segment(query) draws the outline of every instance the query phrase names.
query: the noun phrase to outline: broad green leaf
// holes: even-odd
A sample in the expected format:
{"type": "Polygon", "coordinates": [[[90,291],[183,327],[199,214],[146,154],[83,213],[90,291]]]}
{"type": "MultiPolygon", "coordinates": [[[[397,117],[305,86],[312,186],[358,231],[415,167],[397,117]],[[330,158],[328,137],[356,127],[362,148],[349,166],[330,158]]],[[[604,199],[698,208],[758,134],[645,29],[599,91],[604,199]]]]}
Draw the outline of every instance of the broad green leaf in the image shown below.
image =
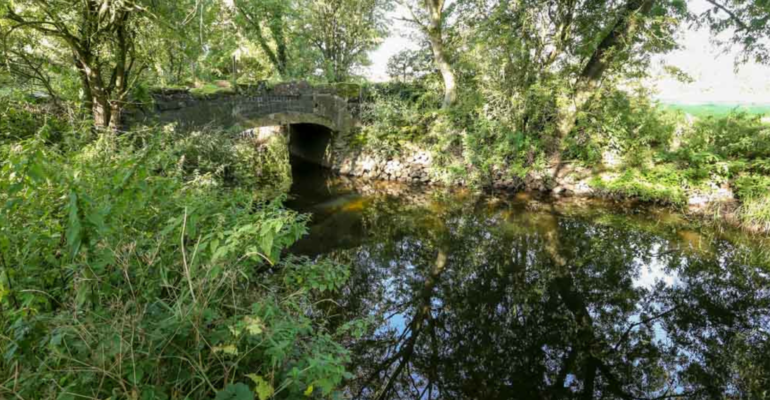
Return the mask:
{"type": "Polygon", "coordinates": [[[258,396],[259,400],[266,400],[270,398],[274,394],[274,390],[273,386],[260,375],[251,374],[246,375],[255,382],[256,386],[255,390],[258,396]]]}
{"type": "Polygon", "coordinates": [[[246,384],[240,383],[234,384],[228,384],[223,391],[219,391],[216,395],[215,400],[254,400],[254,396],[252,392],[246,384]]]}
{"type": "Polygon", "coordinates": [[[30,163],[28,168],[27,173],[34,182],[40,182],[45,180],[45,173],[41,165],[36,162],[30,163]]]}
{"type": "Polygon", "coordinates": [[[273,241],[274,239],[272,235],[268,234],[264,236],[263,236],[260,241],[260,245],[262,252],[263,253],[267,255],[271,254],[273,245],[273,241]]]}
{"type": "Polygon", "coordinates": [[[219,346],[215,346],[211,349],[215,352],[220,352],[231,355],[238,355],[238,350],[236,346],[231,344],[229,345],[219,346]]]}
{"type": "Polygon", "coordinates": [[[248,316],[243,319],[246,324],[246,328],[251,335],[257,335],[262,333],[265,327],[264,323],[262,321],[259,317],[254,317],[248,316]]]}

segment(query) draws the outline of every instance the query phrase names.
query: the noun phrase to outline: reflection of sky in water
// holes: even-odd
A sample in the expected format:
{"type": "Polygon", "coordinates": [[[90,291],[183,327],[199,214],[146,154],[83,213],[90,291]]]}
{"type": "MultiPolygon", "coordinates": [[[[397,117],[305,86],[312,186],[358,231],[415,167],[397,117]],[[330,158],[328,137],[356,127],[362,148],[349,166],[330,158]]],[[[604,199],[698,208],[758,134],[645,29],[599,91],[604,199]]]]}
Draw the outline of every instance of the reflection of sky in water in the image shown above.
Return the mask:
{"type": "MultiPolygon", "coordinates": [[[[634,289],[652,292],[666,288],[675,288],[683,285],[679,272],[667,267],[667,258],[682,256],[679,252],[666,251],[672,244],[666,241],[661,240],[652,244],[646,252],[634,258],[632,262],[637,272],[632,278],[632,285],[634,289]]],[[[624,330],[631,326],[633,331],[645,328],[645,325],[652,328],[652,339],[661,348],[670,348],[675,345],[664,328],[661,317],[640,325],[642,305],[638,303],[637,308],[639,312],[628,317],[624,330]]],[[[395,332],[397,336],[401,336],[407,328],[413,310],[405,307],[397,311],[389,313],[383,325],[379,326],[376,331],[376,335],[385,335],[389,332],[395,332]]],[[[402,298],[405,294],[398,288],[405,282],[388,273],[383,283],[386,297],[391,304],[403,304],[407,299],[402,298]]],[[[686,348],[675,348],[682,363],[675,364],[672,372],[683,373],[688,362],[699,362],[702,357],[686,348]]],[[[686,389],[678,379],[673,379],[666,391],[653,392],[649,395],[661,395],[674,396],[686,394],[686,389]]],[[[650,314],[660,314],[665,312],[667,305],[657,302],[647,303],[645,318],[650,318],[650,314]]],[[[423,389],[428,385],[424,376],[417,372],[410,372],[412,381],[423,389]]],[[[411,276],[423,275],[418,268],[408,261],[402,271],[411,276]]],[[[579,380],[574,374],[568,373],[564,382],[564,387],[569,388],[579,384],[579,380]]],[[[504,304],[498,304],[494,310],[500,317],[512,311],[505,308],[504,304]]],[[[438,298],[431,299],[433,310],[440,310],[444,302],[438,298]]],[[[764,323],[760,323],[760,329],[767,330],[767,315],[762,315],[764,323]]],[[[531,252],[525,257],[532,263],[537,254],[531,252]]],[[[390,260],[389,266],[392,270],[397,267],[398,260],[390,260]]],[[[477,272],[469,272],[468,277],[470,282],[477,277],[477,272]]],[[[488,231],[481,233],[486,240],[493,236],[488,231]]],[[[397,345],[389,354],[394,354],[400,350],[401,345],[397,345]]],[[[594,318],[598,317],[595,309],[589,309],[594,318]]],[[[402,250],[406,250],[409,245],[402,242],[402,250]]],[[[491,282],[492,288],[503,282],[491,282]]],[[[419,247],[419,241],[410,243],[419,247]]],[[[424,392],[421,398],[428,398],[424,392]]],[[[434,396],[439,389],[435,388],[434,396]]],[[[638,360],[633,363],[638,366],[638,360]]],[[[720,265],[725,261],[719,260],[720,265]]]]}
{"type": "MultiPolygon", "coordinates": [[[[678,276],[678,272],[667,270],[666,266],[661,257],[652,257],[649,262],[645,262],[642,258],[638,257],[634,260],[635,265],[639,265],[639,274],[633,281],[633,286],[636,288],[652,289],[658,282],[663,282],[665,286],[670,287],[681,284],[678,276]]],[[[652,246],[651,254],[661,254],[662,245],[657,243],[652,246]]]]}
{"type": "MultiPolygon", "coordinates": [[[[662,249],[665,248],[663,243],[656,243],[651,248],[650,252],[653,256],[647,261],[637,257],[634,262],[639,268],[639,273],[632,282],[635,288],[652,291],[660,288],[659,284],[666,288],[678,287],[683,285],[678,272],[667,268],[665,263],[662,249]]],[[[675,346],[659,318],[652,322],[653,340],[662,348],[675,346]]],[[[687,360],[696,361],[699,357],[686,348],[678,347],[675,353],[687,360]]],[[[677,380],[668,394],[673,396],[685,394],[685,389],[677,380]]],[[[666,305],[656,302],[650,303],[658,313],[664,313],[666,305]]],[[[635,314],[627,321],[631,324],[638,324],[641,320],[641,314],[635,314]]],[[[674,368],[679,373],[684,372],[685,366],[678,363],[674,368]]],[[[662,391],[653,395],[663,395],[662,391]]]]}
{"type": "MultiPolygon", "coordinates": [[[[318,226],[325,230],[314,233],[330,238],[320,250],[350,249],[359,255],[353,259],[355,269],[371,272],[376,279],[368,289],[374,296],[365,311],[379,322],[369,340],[381,340],[384,347],[378,355],[385,359],[404,349],[404,343],[392,339],[409,337],[408,327],[416,309],[417,295],[430,272],[436,249],[435,217],[445,224],[446,234],[454,240],[447,269],[430,300],[435,320],[454,322],[462,330],[462,314],[457,314],[465,302],[448,293],[468,293],[488,315],[477,321],[499,330],[501,339],[515,342],[490,342],[478,353],[452,354],[456,350],[475,349],[468,341],[491,339],[473,335],[485,326],[473,326],[454,344],[447,335],[446,354],[457,365],[455,379],[490,386],[513,383],[512,376],[498,376],[494,383],[475,376],[461,365],[473,366],[480,360],[496,364],[495,353],[504,359],[510,351],[530,351],[510,344],[534,340],[525,336],[512,338],[505,335],[530,322],[526,314],[552,306],[544,300],[558,302],[561,295],[548,292],[554,271],[546,266],[544,244],[546,235],[552,232],[562,235],[562,241],[585,251],[599,251],[596,265],[585,265],[586,271],[573,271],[581,295],[589,301],[585,307],[592,319],[596,336],[610,339],[610,347],[628,329],[634,335],[617,350],[624,355],[610,360],[621,374],[623,359],[634,367],[634,372],[624,377],[643,386],[655,376],[643,377],[635,373],[647,357],[634,352],[652,344],[655,349],[677,357],[657,359],[670,379],[667,394],[658,386],[646,393],[650,396],[685,394],[689,389],[685,370],[693,364],[704,364],[706,340],[724,340],[718,326],[719,315],[712,319],[709,300],[698,296],[714,296],[716,301],[733,301],[731,281],[757,280],[753,301],[769,297],[768,272],[741,266],[735,246],[719,246],[713,237],[696,230],[635,230],[631,216],[620,217],[616,227],[611,218],[600,222],[550,213],[547,209],[505,209],[504,215],[497,209],[466,208],[455,214],[446,214],[446,204],[436,210],[423,208],[410,215],[408,198],[397,204],[373,201],[367,196],[351,196],[349,192],[342,196],[318,202],[332,222],[347,212],[355,211],[358,219],[376,215],[374,219],[365,221],[385,230],[377,236],[366,230],[349,233],[343,230],[355,224],[332,223],[318,226]],[[602,286],[605,271],[608,280],[619,279],[612,271],[622,274],[621,287],[602,286]],[[536,295],[523,300],[515,295],[527,291],[546,293],[541,300],[536,295]],[[676,305],[698,307],[678,315],[676,305]],[[474,285],[480,285],[494,295],[487,299],[474,285]],[[496,262],[498,278],[486,265],[490,260],[496,262]],[[673,301],[679,293],[694,297],[673,301]],[[342,244],[340,238],[347,234],[352,238],[342,244]],[[680,318],[693,318],[692,323],[683,323],[680,318]],[[425,216],[433,218],[425,225],[425,216]],[[753,278],[742,275],[751,271],[753,278]]],[[[557,371],[565,351],[579,343],[569,330],[575,328],[558,322],[552,329],[567,328],[553,337],[554,345],[537,354],[520,353],[520,357],[541,357],[551,371],[557,371]]],[[[427,383],[423,362],[404,371],[402,384],[424,389],[427,383]]],[[[749,316],[754,338],[769,334],[770,314],[761,311],[749,316]]],[[[583,371],[567,371],[564,386],[580,391],[583,371]]],[[[358,366],[363,371],[374,368],[381,360],[375,357],[358,366]]],[[[724,385],[724,392],[741,393],[734,386],[724,385]]],[[[434,399],[439,389],[446,390],[444,386],[433,386],[434,399]]],[[[564,306],[551,309],[553,313],[565,312],[564,306]]],[[[401,398],[419,398],[417,394],[405,397],[402,391],[401,398]]]]}
{"type": "MultiPolygon", "coordinates": [[[[406,328],[406,315],[401,311],[397,311],[393,314],[391,310],[382,310],[389,316],[386,320],[384,325],[379,326],[375,332],[378,335],[382,335],[390,331],[394,331],[399,335],[403,333],[406,328]]],[[[388,276],[383,283],[385,290],[385,298],[394,301],[397,297],[396,279],[392,276],[388,276]]]]}

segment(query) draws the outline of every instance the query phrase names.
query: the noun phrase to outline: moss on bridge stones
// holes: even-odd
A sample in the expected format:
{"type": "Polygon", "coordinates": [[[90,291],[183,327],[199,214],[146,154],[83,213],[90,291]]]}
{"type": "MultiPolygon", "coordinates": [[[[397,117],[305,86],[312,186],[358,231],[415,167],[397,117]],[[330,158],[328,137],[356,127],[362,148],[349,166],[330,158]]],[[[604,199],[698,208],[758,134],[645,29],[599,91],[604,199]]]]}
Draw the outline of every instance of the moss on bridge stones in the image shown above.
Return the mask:
{"type": "MultiPolygon", "coordinates": [[[[306,123],[318,124],[340,132],[349,131],[355,124],[353,114],[346,98],[338,95],[336,89],[333,93],[323,88],[314,87],[306,82],[289,82],[276,85],[270,88],[264,85],[247,88],[210,84],[197,89],[175,88],[157,88],[149,92],[148,99],[127,110],[124,114],[124,127],[137,123],[176,123],[180,129],[197,129],[204,126],[214,126],[225,129],[237,125],[245,128],[258,126],[306,123]]],[[[358,86],[343,85],[351,95],[356,90],[350,89],[358,86]]]]}
{"type": "Polygon", "coordinates": [[[358,100],[361,96],[362,90],[362,86],[358,84],[354,83],[334,83],[336,84],[321,85],[317,86],[316,90],[321,93],[326,93],[335,95],[349,101],[352,100],[358,100]]]}

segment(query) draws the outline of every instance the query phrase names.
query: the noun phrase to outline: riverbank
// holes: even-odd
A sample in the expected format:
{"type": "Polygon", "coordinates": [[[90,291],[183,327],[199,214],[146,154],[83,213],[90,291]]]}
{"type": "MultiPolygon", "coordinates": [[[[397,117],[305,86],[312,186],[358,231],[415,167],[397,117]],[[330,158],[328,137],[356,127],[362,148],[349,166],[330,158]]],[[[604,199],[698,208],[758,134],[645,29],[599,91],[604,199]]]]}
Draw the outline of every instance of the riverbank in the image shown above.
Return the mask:
{"type": "Polygon", "coordinates": [[[630,200],[667,206],[687,214],[710,220],[720,220],[752,232],[768,234],[770,226],[770,125],[758,115],[737,111],[725,115],[694,117],[677,110],[664,110],[644,92],[609,92],[582,115],[578,124],[569,135],[560,136],[554,124],[559,108],[553,103],[533,120],[526,111],[520,116],[490,114],[488,104],[471,102],[451,109],[441,109],[437,104],[404,96],[405,90],[396,88],[392,93],[384,90],[375,103],[363,108],[361,124],[355,132],[334,139],[327,165],[341,173],[371,179],[397,180],[423,184],[471,187],[478,190],[537,191],[560,197],[571,196],[630,200]],[[556,165],[551,161],[557,153],[560,160],[556,165]]]}
{"type": "MultiPolygon", "coordinates": [[[[344,140],[337,140],[331,152],[327,167],[339,174],[374,181],[395,181],[418,185],[457,187],[470,187],[475,190],[487,192],[500,191],[511,193],[533,192],[556,199],[573,198],[601,199],[664,206],[687,216],[709,222],[722,223],[752,233],[765,235],[770,233],[770,223],[764,220],[752,220],[751,205],[740,201],[730,182],[713,180],[695,185],[689,185],[676,179],[677,171],[670,166],[649,166],[645,168],[628,168],[618,164],[610,167],[604,163],[591,168],[580,163],[566,162],[559,167],[531,171],[522,177],[512,176],[503,168],[498,168],[486,179],[486,184],[480,185],[468,180],[466,175],[451,174],[446,168],[434,164],[435,156],[431,151],[409,144],[401,154],[384,154],[374,151],[350,150],[344,140]]],[[[473,167],[468,165],[469,174],[473,167]]]]}

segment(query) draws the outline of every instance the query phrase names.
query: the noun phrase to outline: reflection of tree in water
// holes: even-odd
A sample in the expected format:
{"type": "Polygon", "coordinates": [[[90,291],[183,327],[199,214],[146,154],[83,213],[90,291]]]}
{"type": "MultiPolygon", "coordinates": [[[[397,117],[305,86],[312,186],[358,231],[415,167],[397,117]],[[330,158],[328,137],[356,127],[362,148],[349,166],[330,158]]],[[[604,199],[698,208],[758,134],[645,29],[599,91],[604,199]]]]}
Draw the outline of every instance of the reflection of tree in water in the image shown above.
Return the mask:
{"type": "Polygon", "coordinates": [[[759,398],[770,386],[770,331],[770,285],[767,271],[744,263],[746,250],[716,239],[711,252],[683,252],[671,241],[644,230],[592,222],[585,218],[562,217],[555,212],[489,211],[485,204],[448,205],[440,202],[429,208],[409,209],[387,201],[371,205],[363,215],[370,239],[358,248],[337,254],[357,266],[347,298],[343,299],[348,314],[372,316],[376,323],[371,334],[352,344],[356,377],[349,385],[351,395],[362,398],[716,398],[759,398]],[[675,278],[672,282],[639,284],[643,269],[655,264],[675,278]]]}

